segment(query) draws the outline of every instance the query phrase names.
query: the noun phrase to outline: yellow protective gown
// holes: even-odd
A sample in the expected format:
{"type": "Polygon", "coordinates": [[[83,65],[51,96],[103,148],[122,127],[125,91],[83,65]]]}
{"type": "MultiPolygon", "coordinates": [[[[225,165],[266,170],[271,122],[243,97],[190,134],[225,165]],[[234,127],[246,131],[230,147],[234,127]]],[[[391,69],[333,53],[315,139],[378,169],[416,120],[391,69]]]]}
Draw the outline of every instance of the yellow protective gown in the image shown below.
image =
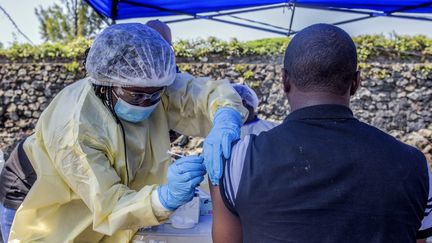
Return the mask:
{"type": "Polygon", "coordinates": [[[167,88],[159,105],[148,119],[136,124],[123,121],[126,140],[125,145],[121,128],[116,122],[113,116],[96,95],[88,78],[78,81],[61,91],[42,114],[36,126],[35,133],[26,140],[24,148],[37,174],[37,179],[17,213],[11,229],[10,242],[129,242],[139,227],[158,225],[169,216],[152,209],[151,195],[157,185],[165,182],[167,168],[171,161],[166,151],[170,149],[169,130],[172,129],[186,135],[205,136],[211,128],[214,114],[219,107],[226,106],[235,108],[246,118],[247,112],[242,106],[241,99],[226,81],[214,81],[185,74],[178,74],[173,84],[167,88]],[[125,146],[127,155],[127,164],[125,158],[125,146]]]}

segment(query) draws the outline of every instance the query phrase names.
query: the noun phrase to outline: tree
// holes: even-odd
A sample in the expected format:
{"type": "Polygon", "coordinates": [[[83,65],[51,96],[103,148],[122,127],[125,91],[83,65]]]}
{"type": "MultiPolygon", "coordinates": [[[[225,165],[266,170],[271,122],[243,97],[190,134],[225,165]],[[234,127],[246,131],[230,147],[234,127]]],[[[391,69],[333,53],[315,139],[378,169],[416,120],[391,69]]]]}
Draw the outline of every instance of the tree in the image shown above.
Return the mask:
{"type": "Polygon", "coordinates": [[[82,37],[91,38],[103,27],[103,20],[93,9],[82,0],[61,0],[62,6],[55,4],[45,9],[41,7],[34,9],[40,23],[40,32],[44,40],[56,42],[57,41],[68,41],[77,37],[82,37]]]}

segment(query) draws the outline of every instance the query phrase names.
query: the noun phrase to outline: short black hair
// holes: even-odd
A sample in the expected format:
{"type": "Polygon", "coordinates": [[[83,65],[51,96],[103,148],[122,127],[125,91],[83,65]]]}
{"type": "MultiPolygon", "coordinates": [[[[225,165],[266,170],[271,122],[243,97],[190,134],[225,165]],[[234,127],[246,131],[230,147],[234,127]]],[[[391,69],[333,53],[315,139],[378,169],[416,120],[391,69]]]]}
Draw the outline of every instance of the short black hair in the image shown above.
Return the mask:
{"type": "Polygon", "coordinates": [[[350,36],[343,30],[335,26],[328,24],[315,24],[304,29],[295,35],[289,44],[286,50],[284,62],[284,69],[287,76],[294,85],[300,90],[305,92],[312,91],[328,92],[340,95],[345,94],[348,90],[352,81],[356,77],[357,65],[357,54],[355,45],[350,36]]]}

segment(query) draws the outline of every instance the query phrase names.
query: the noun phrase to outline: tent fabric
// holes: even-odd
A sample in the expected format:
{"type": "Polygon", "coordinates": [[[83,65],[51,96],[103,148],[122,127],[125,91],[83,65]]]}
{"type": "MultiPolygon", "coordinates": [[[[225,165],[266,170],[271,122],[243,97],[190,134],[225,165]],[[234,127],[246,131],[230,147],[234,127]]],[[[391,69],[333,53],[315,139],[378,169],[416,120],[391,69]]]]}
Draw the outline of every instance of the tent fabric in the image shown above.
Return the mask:
{"type": "Polygon", "coordinates": [[[395,11],[395,12],[414,13],[432,13],[432,1],[424,0],[344,0],[335,1],[321,0],[300,0],[295,2],[299,6],[311,7],[338,8],[352,9],[371,10],[387,13],[395,11]]]}
{"type": "Polygon", "coordinates": [[[424,0],[335,0],[331,1],[327,0],[297,0],[293,1],[273,0],[197,0],[189,0],[86,0],[98,13],[108,18],[116,20],[145,17],[154,17],[176,15],[193,15],[212,12],[245,8],[292,2],[301,7],[335,8],[344,9],[352,9],[369,10],[387,13],[399,12],[408,13],[432,13],[432,1],[424,0]]]}
{"type": "Polygon", "coordinates": [[[116,1],[108,0],[87,0],[88,3],[100,14],[111,19],[116,19],[116,20],[132,18],[147,17],[154,17],[176,15],[186,14],[187,15],[193,15],[203,13],[235,9],[268,5],[287,2],[288,1],[274,0],[200,0],[198,1],[184,0],[120,0],[117,4],[117,16],[111,12],[116,1]]]}

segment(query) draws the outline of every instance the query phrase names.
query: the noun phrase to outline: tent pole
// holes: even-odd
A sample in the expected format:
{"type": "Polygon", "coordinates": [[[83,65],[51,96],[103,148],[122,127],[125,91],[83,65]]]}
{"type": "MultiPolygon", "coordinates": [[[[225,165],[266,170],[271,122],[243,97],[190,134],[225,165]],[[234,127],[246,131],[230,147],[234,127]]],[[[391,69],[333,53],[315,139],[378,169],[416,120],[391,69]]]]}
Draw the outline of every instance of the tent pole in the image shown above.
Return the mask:
{"type": "Polygon", "coordinates": [[[295,6],[296,8],[295,3],[291,3],[293,4],[290,6],[292,14],[291,12],[290,26],[289,24],[288,36],[291,36],[289,35],[294,34],[292,30],[293,21],[294,21],[295,8],[295,6]]]}
{"type": "Polygon", "coordinates": [[[283,27],[274,25],[265,23],[263,22],[258,21],[249,19],[247,18],[240,17],[232,15],[228,15],[229,17],[245,21],[261,25],[266,26],[277,29],[281,30],[285,30],[287,31],[290,29],[283,27]]]}
{"type": "Polygon", "coordinates": [[[427,21],[432,21],[432,18],[423,17],[417,16],[410,16],[402,15],[398,15],[388,14],[390,15],[386,15],[386,17],[398,18],[414,20],[427,21]]]}
{"type": "Polygon", "coordinates": [[[326,8],[326,7],[309,6],[300,4],[297,4],[297,7],[310,9],[321,10],[332,11],[349,13],[358,14],[364,14],[368,15],[373,14],[380,14],[380,12],[372,11],[350,10],[352,9],[342,9],[331,7],[326,8]]]}
{"type": "MultiPolygon", "coordinates": [[[[285,3],[284,5],[280,5],[267,7],[258,8],[242,10],[237,11],[233,11],[222,13],[215,14],[209,15],[201,15],[201,16],[210,18],[222,16],[235,14],[239,14],[253,12],[261,11],[265,10],[269,10],[278,8],[285,7],[285,3]]],[[[188,17],[190,18],[182,18],[173,20],[165,21],[164,22],[168,24],[171,23],[175,23],[193,20],[197,18],[188,17]]]]}
{"type": "Polygon", "coordinates": [[[227,15],[238,14],[253,12],[268,10],[279,8],[281,8],[285,7],[285,4],[281,4],[281,5],[270,6],[266,7],[260,7],[251,9],[247,9],[241,10],[233,11],[222,13],[215,14],[213,15],[208,15],[214,17],[215,17],[227,15]]]}
{"type": "Polygon", "coordinates": [[[276,34],[287,35],[287,32],[284,32],[261,27],[255,26],[239,23],[234,22],[220,19],[213,18],[209,18],[206,20],[209,20],[223,23],[235,25],[239,26],[253,29],[258,30],[264,31],[276,34]]]}
{"type": "Polygon", "coordinates": [[[172,10],[160,7],[142,3],[135,2],[132,0],[122,0],[122,2],[144,7],[149,8],[157,9],[158,10],[168,12],[179,14],[188,15],[193,17],[193,19],[201,19],[219,22],[229,24],[240,26],[242,27],[265,31],[272,33],[285,35],[288,33],[284,32],[270,29],[251,25],[239,23],[234,22],[226,20],[218,19],[211,17],[211,15],[208,16],[204,15],[193,14],[176,10],[172,10]]]}
{"type": "Polygon", "coordinates": [[[118,15],[118,0],[112,0],[111,17],[111,25],[114,24],[116,24],[116,20],[118,15]]]}
{"type": "Polygon", "coordinates": [[[297,7],[312,9],[319,10],[333,11],[340,12],[358,14],[363,14],[376,17],[388,17],[399,18],[417,20],[428,21],[432,21],[432,18],[423,17],[419,16],[414,16],[398,15],[394,15],[391,13],[389,14],[381,12],[371,11],[370,12],[366,11],[355,10],[345,9],[332,8],[318,7],[314,7],[301,5],[297,4],[297,7]]]}
{"type": "Polygon", "coordinates": [[[338,22],[332,23],[332,25],[341,25],[354,22],[363,20],[371,18],[374,18],[378,16],[363,16],[365,17],[361,17],[347,20],[338,22]]]}

